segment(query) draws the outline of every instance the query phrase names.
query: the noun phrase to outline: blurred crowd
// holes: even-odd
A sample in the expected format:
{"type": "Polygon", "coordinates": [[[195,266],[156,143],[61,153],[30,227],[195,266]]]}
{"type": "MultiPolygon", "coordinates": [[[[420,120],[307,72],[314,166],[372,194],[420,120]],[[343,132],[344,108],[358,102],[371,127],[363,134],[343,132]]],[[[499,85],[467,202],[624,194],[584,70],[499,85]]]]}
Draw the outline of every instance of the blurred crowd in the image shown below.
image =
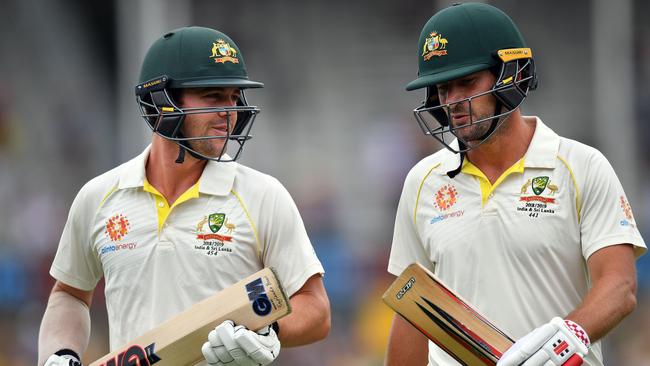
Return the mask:
{"type": "MultiPolygon", "coordinates": [[[[237,4],[228,9],[232,16],[218,18],[216,5],[202,1],[189,1],[191,23],[220,28],[239,40],[252,76],[267,83],[267,88],[247,97],[263,109],[254,129],[255,136],[244,153],[243,163],[272,174],[285,183],[299,207],[317,253],[326,269],[325,282],[332,306],[332,332],[326,340],[307,347],[282,350],[277,365],[381,365],[393,313],[379,299],[393,278],[386,271],[395,210],[405,174],[417,161],[440,147],[420,132],[409,111],[419,103],[421,96],[403,92],[403,85],[415,75],[414,47],[421,25],[443,2],[414,2],[364,1],[352,4],[342,0],[324,3],[313,0],[293,4],[282,0],[282,11],[269,4],[237,4]],[[308,51],[295,53],[302,46],[308,51]],[[392,23],[394,31],[385,30],[392,23]]],[[[45,20],[57,6],[30,0],[5,1],[4,17],[12,18],[0,23],[0,48],[4,56],[0,65],[0,366],[35,365],[39,323],[53,282],[48,272],[73,197],[86,181],[121,162],[123,151],[111,109],[122,92],[113,82],[117,68],[110,52],[119,49],[114,38],[118,5],[125,1],[106,2],[93,8],[80,1],[56,1],[66,15],[45,20]],[[56,54],[73,50],[83,54],[86,69],[69,64],[78,55],[56,54]],[[66,43],[64,35],[86,32],[77,43],[66,43]],[[57,31],[48,33],[50,23],[57,31]]],[[[639,20],[634,27],[634,77],[634,110],[638,158],[614,169],[639,171],[637,200],[630,200],[644,237],[650,242],[650,190],[646,185],[649,160],[650,93],[644,86],[650,84],[650,25],[639,20]]],[[[612,333],[605,342],[606,365],[650,366],[650,257],[638,260],[639,298],[637,310],[612,333]]],[[[532,96],[529,112],[554,116],[575,108],[575,101],[551,108],[540,100],[586,90],[565,71],[580,71],[578,64],[557,72],[550,56],[540,56],[540,91],[532,96]],[[554,85],[552,75],[566,75],[566,85],[554,85]],[[545,86],[545,75],[552,76],[545,86]]],[[[108,336],[102,283],[95,291],[91,343],[83,359],[87,364],[107,352],[108,336]]],[[[541,44],[547,30],[534,15],[516,9],[513,1],[492,1],[518,19],[527,21],[521,31],[532,33],[528,39],[541,44]]],[[[575,120],[583,136],[572,136],[572,127],[549,124],[571,137],[596,145],[597,138],[589,134],[590,117],[575,120]]],[[[589,28],[590,18],[565,15],[576,26],[589,28]]],[[[632,1],[635,14],[649,13],[648,5],[640,0],[632,1]]],[[[144,127],[133,104],[132,123],[144,127]]],[[[593,2],[581,0],[572,7],[589,9],[593,2]]],[[[582,95],[576,99],[588,108],[595,102],[582,95]]],[[[147,143],[146,139],[129,149],[136,152],[147,143]]],[[[549,3],[544,9],[557,8],[549,3]]]]}

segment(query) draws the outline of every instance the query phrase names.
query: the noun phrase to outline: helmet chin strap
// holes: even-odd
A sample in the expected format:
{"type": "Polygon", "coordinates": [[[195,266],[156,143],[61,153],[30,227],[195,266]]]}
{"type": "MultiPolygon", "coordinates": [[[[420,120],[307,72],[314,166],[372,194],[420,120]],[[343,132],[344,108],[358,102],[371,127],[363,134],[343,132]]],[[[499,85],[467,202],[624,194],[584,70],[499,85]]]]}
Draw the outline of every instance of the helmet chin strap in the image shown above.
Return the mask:
{"type": "Polygon", "coordinates": [[[175,163],[180,164],[182,164],[184,161],[186,149],[182,146],[179,143],[179,153],[177,158],[175,161],[175,163]]]}
{"type": "MultiPolygon", "coordinates": [[[[175,163],[180,164],[184,162],[185,158],[185,154],[187,151],[190,155],[199,160],[207,160],[207,159],[193,152],[189,147],[189,142],[187,141],[179,141],[181,142],[177,142],[177,143],[179,147],[179,151],[177,159],[176,158],[175,163]]],[[[180,135],[179,133],[179,137],[183,137],[180,135]]]]}
{"type": "MultiPolygon", "coordinates": [[[[462,168],[463,164],[466,155],[466,151],[467,146],[459,139],[458,141],[460,153],[460,161],[458,167],[446,173],[450,179],[452,179],[459,174],[462,168]]],[[[486,133],[479,139],[482,141],[486,139],[495,131],[498,126],[499,121],[500,117],[494,117],[491,121],[490,127],[486,133]]],[[[501,101],[497,100],[495,104],[495,109],[494,116],[499,115],[500,111],[503,106],[501,101]]]]}

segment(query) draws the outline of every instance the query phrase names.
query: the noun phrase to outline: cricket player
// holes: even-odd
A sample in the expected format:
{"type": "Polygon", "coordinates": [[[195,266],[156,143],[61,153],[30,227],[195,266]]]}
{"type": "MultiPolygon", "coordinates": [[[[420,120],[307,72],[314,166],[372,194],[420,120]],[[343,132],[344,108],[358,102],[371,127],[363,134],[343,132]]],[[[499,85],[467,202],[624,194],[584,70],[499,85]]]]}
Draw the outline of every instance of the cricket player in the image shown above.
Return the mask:
{"type": "Polygon", "coordinates": [[[272,326],[256,333],[228,320],[217,326],[201,349],[209,365],[267,365],[277,357],[281,345],[287,347],[307,344],[325,338],[330,328],[329,302],[322,281],[323,268],[313,249],[296,206],[286,189],[274,178],[234,162],[241,152],[259,109],[248,104],[244,94],[247,89],[264,87],[261,83],[249,80],[241,50],[225,33],[203,27],[186,27],[166,33],[151,46],[143,61],[139,83],[135,90],[144,119],[153,132],[151,144],[139,156],[90,181],[81,189],[72,205],[50,273],[56,280],[41,325],[39,339],[39,366],[78,365],[89,341],[90,329],[89,309],[95,285],[103,276],[110,333],[110,349],[114,350],[190,306],[265,267],[274,268],[291,301],[292,313],[272,326]],[[225,152],[229,144],[237,149],[225,152]]]}
{"type": "MultiPolygon", "coordinates": [[[[419,77],[407,85],[406,90],[425,89],[426,99],[414,112],[418,123],[425,132],[444,144],[445,148],[419,162],[407,175],[398,207],[388,271],[396,276],[413,261],[423,264],[517,342],[499,361],[499,366],[580,364],[603,365],[600,340],[636,307],[635,258],[647,251],[626,195],[611,165],[598,150],[558,135],[538,117],[522,115],[519,107],[537,82],[533,55],[512,20],[497,8],[479,2],[453,5],[438,12],[424,26],[418,44],[419,77]]],[[[459,365],[456,361],[431,342],[399,316],[395,316],[391,330],[387,356],[387,365],[424,365],[459,365]]],[[[568,120],[551,123],[573,123],[568,120]]]]}

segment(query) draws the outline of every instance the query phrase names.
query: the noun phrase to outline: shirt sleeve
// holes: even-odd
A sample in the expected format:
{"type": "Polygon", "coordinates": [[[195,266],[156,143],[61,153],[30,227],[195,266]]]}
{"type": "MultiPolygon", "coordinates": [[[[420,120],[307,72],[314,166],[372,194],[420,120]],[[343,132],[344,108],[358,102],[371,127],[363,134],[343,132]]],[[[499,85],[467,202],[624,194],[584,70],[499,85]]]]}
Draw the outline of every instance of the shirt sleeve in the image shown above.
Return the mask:
{"type": "Polygon", "coordinates": [[[90,236],[91,222],[95,214],[94,210],[87,208],[92,205],[88,200],[86,192],[83,187],[73,202],[61,237],[56,255],[49,273],[57,280],[75,288],[87,291],[93,290],[102,276],[102,272],[99,259],[94,251],[90,236]]]}
{"type": "Polygon", "coordinates": [[[265,214],[260,217],[260,233],[262,244],[262,259],[266,267],[271,267],[277,274],[288,296],[291,296],[300,289],[309,278],[315,274],[324,274],[323,266],[317,257],[306,231],[300,214],[292,198],[288,192],[277,180],[273,180],[274,183],[265,194],[263,207],[265,214]]]}
{"type": "Polygon", "coordinates": [[[426,252],[421,239],[417,231],[415,219],[416,213],[418,191],[421,182],[412,171],[406,178],[397,209],[393,238],[388,268],[388,272],[398,277],[406,267],[411,264],[417,262],[433,272],[433,265],[426,252]]]}
{"type": "Polygon", "coordinates": [[[582,198],[581,213],[581,222],[582,250],[584,258],[588,259],[594,252],[608,246],[627,243],[633,244],[637,257],[646,252],[646,246],[635,222],[631,207],[621,184],[616,175],[612,166],[600,152],[595,151],[589,160],[582,198]]]}

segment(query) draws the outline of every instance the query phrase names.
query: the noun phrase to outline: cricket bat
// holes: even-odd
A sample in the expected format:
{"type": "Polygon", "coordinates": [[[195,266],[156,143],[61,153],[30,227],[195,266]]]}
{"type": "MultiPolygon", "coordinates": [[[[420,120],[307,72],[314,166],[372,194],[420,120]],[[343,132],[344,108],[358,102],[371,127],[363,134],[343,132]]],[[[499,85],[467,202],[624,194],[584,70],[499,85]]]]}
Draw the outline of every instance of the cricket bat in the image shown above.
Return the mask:
{"type": "Polygon", "coordinates": [[[271,268],[265,268],[260,271],[205,299],[142,335],[134,339],[122,348],[108,354],[94,362],[89,366],[152,366],[178,366],[193,365],[204,359],[201,350],[202,344],[207,341],[208,333],[225,320],[231,320],[252,330],[259,330],[291,312],[289,300],[271,268]]]}
{"type": "Polygon", "coordinates": [[[466,301],[447,287],[429,271],[418,263],[414,263],[405,269],[383,295],[383,301],[390,307],[408,321],[442,349],[463,365],[473,366],[494,365],[506,350],[513,345],[514,341],[470,306],[466,301]]]}

